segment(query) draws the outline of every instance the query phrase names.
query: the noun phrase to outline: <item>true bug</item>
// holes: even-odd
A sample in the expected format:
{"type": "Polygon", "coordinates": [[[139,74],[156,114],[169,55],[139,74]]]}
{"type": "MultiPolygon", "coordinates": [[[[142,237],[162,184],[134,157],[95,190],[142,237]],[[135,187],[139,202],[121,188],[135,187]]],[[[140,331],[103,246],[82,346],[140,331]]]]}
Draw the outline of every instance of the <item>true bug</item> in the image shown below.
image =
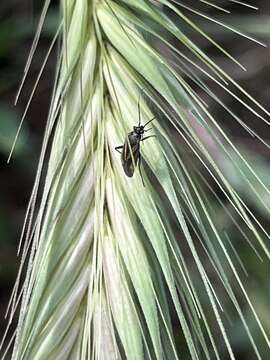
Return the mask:
{"type": "Polygon", "coordinates": [[[138,101],[138,109],[139,121],[138,125],[133,127],[133,131],[128,134],[126,139],[124,145],[118,146],[114,148],[121,154],[121,160],[124,172],[128,177],[132,177],[134,173],[135,168],[138,163],[139,171],[143,184],[145,187],[141,171],[141,159],[140,146],[140,142],[155,136],[153,135],[147,136],[143,138],[143,134],[152,128],[145,130],[145,126],[155,119],[155,117],[150,120],[145,124],[141,126],[140,111],[140,106],[138,101]]]}

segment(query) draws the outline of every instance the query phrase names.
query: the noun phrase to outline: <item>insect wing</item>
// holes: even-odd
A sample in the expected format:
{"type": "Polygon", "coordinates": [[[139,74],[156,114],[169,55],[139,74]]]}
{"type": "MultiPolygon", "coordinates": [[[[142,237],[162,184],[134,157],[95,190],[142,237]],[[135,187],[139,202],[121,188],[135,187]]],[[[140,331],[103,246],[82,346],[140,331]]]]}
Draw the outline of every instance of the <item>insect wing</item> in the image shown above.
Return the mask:
{"type": "Polygon", "coordinates": [[[137,164],[139,156],[139,152],[140,148],[139,142],[134,143],[136,144],[131,144],[126,141],[123,148],[122,155],[122,165],[125,173],[128,177],[132,177],[134,173],[135,167],[137,164]]]}

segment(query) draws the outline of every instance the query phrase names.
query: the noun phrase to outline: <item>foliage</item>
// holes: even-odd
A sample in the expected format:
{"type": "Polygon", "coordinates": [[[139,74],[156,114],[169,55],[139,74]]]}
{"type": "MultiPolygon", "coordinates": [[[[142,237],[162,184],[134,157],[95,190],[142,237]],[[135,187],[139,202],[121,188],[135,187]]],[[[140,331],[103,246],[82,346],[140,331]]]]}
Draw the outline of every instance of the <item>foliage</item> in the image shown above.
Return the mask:
{"type": "MultiPolygon", "coordinates": [[[[20,314],[13,354],[13,359],[62,359],[66,358],[93,359],[179,359],[188,347],[191,359],[235,357],[230,327],[230,317],[242,328],[255,355],[260,359],[269,349],[270,341],[247,291],[239,266],[246,271],[235,245],[240,241],[244,249],[252,248],[254,261],[269,260],[269,250],[265,240],[269,237],[261,222],[250,208],[238,184],[245,184],[245,190],[252,199],[256,198],[264,212],[269,213],[269,190],[257,174],[253,161],[236,146],[220,122],[212,114],[204,98],[195,89],[194,84],[250,134],[266,145],[263,139],[218,98],[212,87],[216,85],[235,99],[258,120],[268,123],[269,112],[212,60],[183,30],[188,27],[206,39],[229,59],[244,69],[242,65],[200,28],[184,11],[196,11],[181,2],[162,0],[152,2],[141,0],[102,0],[98,1],[62,0],[62,20],[51,45],[48,56],[61,33],[62,38],[54,91],[36,178],[20,243],[22,263],[10,303],[10,319],[21,301],[20,314]],[[125,177],[118,154],[114,148],[122,143],[133,125],[138,123],[138,107],[143,124],[154,116],[153,127],[156,136],[142,144],[144,188],[137,170],[132,179],[125,177]],[[35,210],[44,160],[51,136],[53,140],[41,203],[35,215],[35,210]],[[27,276],[20,287],[22,269],[28,258],[27,276]],[[179,342],[179,328],[183,334],[186,345],[179,342]],[[216,216],[220,211],[223,216],[222,224],[216,216]]],[[[47,0],[28,63],[28,69],[39,37],[44,16],[51,1],[47,0]]]]}

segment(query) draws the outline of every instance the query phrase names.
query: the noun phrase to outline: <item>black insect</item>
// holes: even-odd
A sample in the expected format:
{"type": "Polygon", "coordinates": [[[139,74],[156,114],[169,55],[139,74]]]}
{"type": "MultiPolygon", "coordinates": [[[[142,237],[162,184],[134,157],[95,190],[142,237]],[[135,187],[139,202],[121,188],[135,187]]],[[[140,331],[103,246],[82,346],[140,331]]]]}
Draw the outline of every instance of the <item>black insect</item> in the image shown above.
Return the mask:
{"type": "Polygon", "coordinates": [[[152,135],[144,137],[143,138],[143,134],[152,128],[145,130],[145,126],[156,118],[153,118],[143,125],[141,125],[140,112],[140,107],[138,102],[139,124],[133,127],[133,131],[128,134],[126,139],[124,145],[118,146],[114,148],[121,154],[121,160],[123,168],[125,173],[128,177],[132,177],[134,173],[135,168],[138,163],[139,170],[143,185],[145,186],[144,183],[141,171],[141,159],[140,146],[140,142],[155,136],[156,135],[152,135]]]}

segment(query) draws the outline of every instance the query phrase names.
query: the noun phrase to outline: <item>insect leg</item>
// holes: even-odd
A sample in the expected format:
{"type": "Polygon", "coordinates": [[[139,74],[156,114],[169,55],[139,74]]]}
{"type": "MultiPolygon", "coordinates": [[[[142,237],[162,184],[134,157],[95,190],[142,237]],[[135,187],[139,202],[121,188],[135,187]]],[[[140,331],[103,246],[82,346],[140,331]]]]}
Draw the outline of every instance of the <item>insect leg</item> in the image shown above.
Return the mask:
{"type": "Polygon", "coordinates": [[[121,146],[114,147],[116,148],[114,149],[120,153],[122,152],[120,151],[118,151],[124,147],[123,145],[121,146]]]}
{"type": "Polygon", "coordinates": [[[138,159],[138,163],[139,171],[143,186],[145,187],[145,185],[142,174],[141,169],[141,154],[139,153],[138,159]]]}
{"type": "Polygon", "coordinates": [[[146,136],[146,137],[141,139],[140,141],[143,141],[152,137],[156,137],[156,135],[148,135],[150,136],[146,136]]]}
{"type": "Polygon", "coordinates": [[[153,129],[152,126],[151,128],[144,130],[144,132],[146,132],[153,129]]]}

